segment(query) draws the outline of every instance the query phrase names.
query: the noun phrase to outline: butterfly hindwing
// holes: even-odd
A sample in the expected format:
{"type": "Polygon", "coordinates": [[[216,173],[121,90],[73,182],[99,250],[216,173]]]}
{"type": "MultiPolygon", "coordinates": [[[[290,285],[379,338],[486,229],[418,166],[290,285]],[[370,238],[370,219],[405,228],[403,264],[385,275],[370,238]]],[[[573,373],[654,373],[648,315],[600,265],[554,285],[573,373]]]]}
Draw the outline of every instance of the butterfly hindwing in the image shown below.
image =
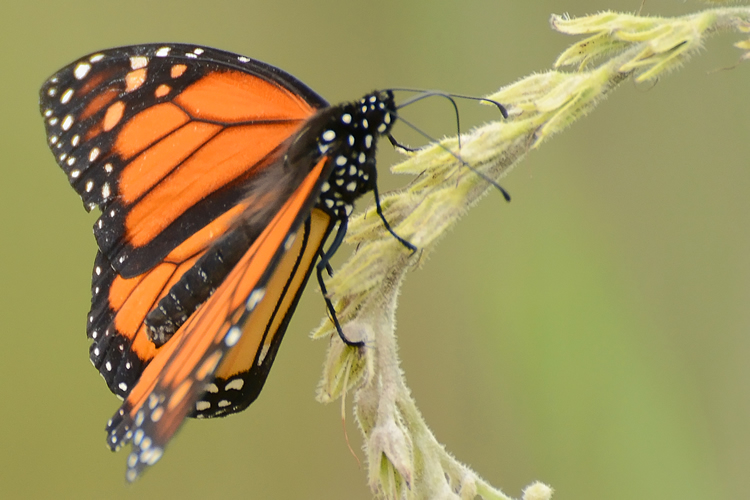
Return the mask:
{"type": "Polygon", "coordinates": [[[180,329],[144,371],[138,383],[107,427],[110,445],[114,450],[132,440],[133,450],[128,461],[129,479],[134,479],[142,469],[155,462],[184,419],[201,407],[197,402],[206,391],[210,392],[216,370],[244,372],[259,367],[264,381],[274,357],[266,357],[277,348],[288,322],[287,311],[293,309],[324,238],[330,230],[330,216],[317,222],[318,245],[307,243],[301,250],[295,247],[298,231],[305,232],[307,214],[322,181],[314,172],[324,169],[325,161],[321,161],[274,217],[213,295],[180,329]],[[288,286],[289,276],[275,271],[290,261],[300,277],[294,284],[295,290],[288,286]],[[232,359],[227,367],[223,362],[229,350],[245,355],[232,359]],[[277,298],[287,299],[286,310],[276,309],[277,298]],[[293,265],[301,259],[307,264],[304,268],[293,265]],[[267,288],[271,285],[272,292],[266,302],[267,288]]]}
{"type": "MultiPolygon", "coordinates": [[[[102,253],[98,251],[92,275],[92,304],[87,323],[87,335],[93,341],[90,347],[90,358],[113,392],[121,397],[126,396],[140,375],[141,371],[158,352],[158,346],[153,343],[146,318],[149,313],[159,309],[159,304],[173,296],[181,280],[191,273],[201,273],[208,281],[217,279],[214,273],[210,276],[202,271],[201,261],[219,238],[229,231],[238,217],[247,207],[247,203],[241,203],[218,218],[183,242],[177,247],[160,263],[148,271],[132,278],[124,278],[116,272],[102,253]]],[[[175,311],[175,321],[193,312],[180,307],[180,311],[175,311]]],[[[211,290],[204,290],[205,301],[211,290]]],[[[200,291],[196,285],[196,293],[200,291]]]]}

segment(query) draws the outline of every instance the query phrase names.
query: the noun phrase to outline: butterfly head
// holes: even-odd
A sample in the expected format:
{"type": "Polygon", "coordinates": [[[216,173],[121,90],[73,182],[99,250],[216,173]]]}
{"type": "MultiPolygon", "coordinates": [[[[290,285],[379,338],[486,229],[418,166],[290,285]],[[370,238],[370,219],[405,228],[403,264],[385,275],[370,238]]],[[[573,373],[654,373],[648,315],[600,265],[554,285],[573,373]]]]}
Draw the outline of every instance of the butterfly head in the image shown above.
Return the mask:
{"type": "Polygon", "coordinates": [[[361,117],[363,129],[370,129],[378,135],[387,135],[392,128],[396,118],[396,107],[392,90],[385,90],[383,91],[375,91],[364,96],[357,104],[359,109],[357,115],[361,117]]]}

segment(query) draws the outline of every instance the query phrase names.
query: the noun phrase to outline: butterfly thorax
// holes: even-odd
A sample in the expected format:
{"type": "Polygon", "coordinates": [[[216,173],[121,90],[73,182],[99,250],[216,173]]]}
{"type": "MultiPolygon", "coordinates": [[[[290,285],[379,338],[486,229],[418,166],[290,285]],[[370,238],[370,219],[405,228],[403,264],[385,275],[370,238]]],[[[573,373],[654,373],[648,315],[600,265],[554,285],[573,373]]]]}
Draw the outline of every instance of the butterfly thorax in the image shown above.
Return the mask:
{"type": "Polygon", "coordinates": [[[290,148],[289,155],[293,155],[298,147],[305,151],[315,151],[315,148],[310,148],[308,142],[314,140],[321,158],[326,157],[329,176],[322,184],[320,193],[316,206],[338,219],[344,219],[351,214],[355,200],[375,187],[376,179],[376,148],[378,139],[390,132],[396,117],[394,99],[391,91],[375,91],[357,101],[327,108],[308,121],[307,130],[298,136],[299,140],[290,148]]]}

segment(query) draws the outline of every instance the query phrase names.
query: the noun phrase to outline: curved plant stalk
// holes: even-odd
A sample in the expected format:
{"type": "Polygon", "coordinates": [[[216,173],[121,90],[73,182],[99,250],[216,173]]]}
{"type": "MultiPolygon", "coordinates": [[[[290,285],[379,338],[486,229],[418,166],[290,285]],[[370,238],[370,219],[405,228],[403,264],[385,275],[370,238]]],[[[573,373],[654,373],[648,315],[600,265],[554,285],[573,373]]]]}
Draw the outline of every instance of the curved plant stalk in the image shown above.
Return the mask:
{"type": "MultiPolygon", "coordinates": [[[[359,247],[327,285],[348,339],[365,341],[365,348],[346,347],[339,339],[327,318],[311,336],[331,338],[318,395],[319,401],[330,402],[353,389],[355,415],[364,437],[370,485],[375,494],[391,499],[476,498],[511,500],[447,452],[428,428],[408,390],[397,354],[394,317],[400,286],[407,271],[418,266],[445,233],[487,192],[494,189],[472,169],[492,179],[499,179],[545,141],[595,108],[618,84],[633,76],[637,82],[652,81],[679,67],[700,50],[707,36],[719,31],[750,32],[750,7],[714,9],[673,19],[609,12],[578,18],[552,15],[551,26],[564,34],[588,36],[561,53],[554,68],[575,67],[569,70],[554,69],[524,78],[487,97],[506,106],[510,114],[509,120],[489,123],[461,137],[460,152],[457,138],[450,138],[425,148],[391,170],[416,176],[410,185],[381,199],[385,216],[397,233],[420,249],[413,255],[384,228],[373,207],[351,222],[348,240],[359,247]]],[[[553,489],[537,482],[524,489],[524,500],[549,500],[553,489]]],[[[736,44],[750,59],[750,40],[736,44]]]]}

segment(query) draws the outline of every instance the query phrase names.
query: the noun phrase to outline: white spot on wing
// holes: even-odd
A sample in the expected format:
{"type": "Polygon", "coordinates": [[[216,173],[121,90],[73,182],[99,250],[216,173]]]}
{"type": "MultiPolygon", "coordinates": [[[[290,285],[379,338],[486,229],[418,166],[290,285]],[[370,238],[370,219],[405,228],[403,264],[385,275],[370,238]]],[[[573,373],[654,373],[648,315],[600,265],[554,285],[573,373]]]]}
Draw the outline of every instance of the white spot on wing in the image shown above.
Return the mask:
{"type": "Polygon", "coordinates": [[[257,305],[263,298],[265,294],[265,288],[260,288],[253,291],[248,298],[246,305],[246,309],[249,311],[253,310],[257,305]]]}
{"type": "Polygon", "coordinates": [[[135,70],[146,67],[148,64],[148,58],[143,56],[134,56],[130,58],[131,68],[133,70],[135,70]]]}
{"type": "Polygon", "coordinates": [[[74,121],[72,115],[67,115],[63,120],[63,121],[61,125],[62,129],[66,131],[71,127],[74,121]]]}
{"type": "Polygon", "coordinates": [[[73,89],[69,87],[62,95],[59,101],[63,104],[67,104],[70,100],[74,93],[73,89]]]}
{"type": "Polygon", "coordinates": [[[172,49],[169,47],[161,47],[156,51],[155,55],[158,57],[166,57],[172,49]]]}
{"type": "Polygon", "coordinates": [[[150,466],[155,464],[161,457],[163,453],[162,449],[158,447],[155,447],[149,450],[141,452],[140,457],[140,461],[150,466]]]}
{"type": "Polygon", "coordinates": [[[99,54],[92,55],[89,59],[90,62],[95,63],[100,61],[101,60],[105,57],[104,54],[99,53],[99,54]]]}
{"type": "Polygon", "coordinates": [[[225,386],[225,390],[241,390],[244,385],[244,381],[242,378],[238,378],[228,382],[225,386]]]}
{"type": "Polygon", "coordinates": [[[295,240],[296,236],[297,235],[293,234],[288,237],[287,238],[284,245],[285,250],[288,251],[292,246],[295,240]]]}
{"type": "Polygon", "coordinates": [[[158,422],[163,415],[164,413],[164,408],[162,407],[158,407],[152,412],[151,416],[151,420],[154,422],[158,422]]]}
{"type": "Polygon", "coordinates": [[[75,67],[74,71],[74,75],[76,79],[81,80],[87,75],[91,68],[90,64],[85,62],[81,62],[75,67]]]}
{"type": "MultiPolygon", "coordinates": [[[[241,328],[235,326],[230,328],[225,337],[224,341],[227,346],[230,347],[234,346],[239,340],[242,334],[241,328]]],[[[212,393],[213,391],[208,390],[212,393]]],[[[218,393],[218,387],[217,390],[218,393]]]]}
{"type": "Polygon", "coordinates": [[[268,353],[269,349],[270,346],[268,344],[264,344],[259,354],[257,364],[259,366],[262,364],[265,358],[268,353]]]}
{"type": "Polygon", "coordinates": [[[211,404],[207,401],[197,401],[196,404],[196,410],[199,411],[204,411],[210,408],[211,404]]]}

